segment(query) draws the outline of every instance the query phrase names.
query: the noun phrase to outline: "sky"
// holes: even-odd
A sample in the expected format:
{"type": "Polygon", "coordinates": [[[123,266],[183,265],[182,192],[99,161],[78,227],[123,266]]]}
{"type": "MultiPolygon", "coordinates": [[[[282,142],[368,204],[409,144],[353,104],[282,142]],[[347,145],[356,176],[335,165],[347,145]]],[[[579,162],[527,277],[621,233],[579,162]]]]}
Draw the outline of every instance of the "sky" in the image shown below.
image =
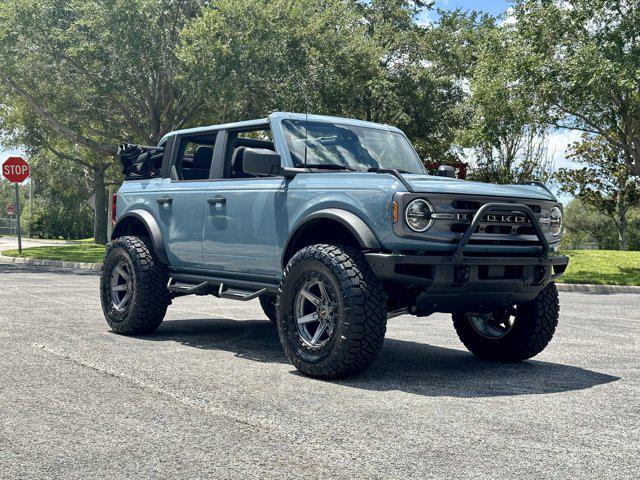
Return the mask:
{"type": "Polygon", "coordinates": [[[448,9],[453,10],[457,8],[460,8],[464,10],[481,10],[493,15],[497,15],[506,11],[509,7],[511,2],[495,0],[485,1],[457,0],[435,0],[435,8],[448,9]]]}

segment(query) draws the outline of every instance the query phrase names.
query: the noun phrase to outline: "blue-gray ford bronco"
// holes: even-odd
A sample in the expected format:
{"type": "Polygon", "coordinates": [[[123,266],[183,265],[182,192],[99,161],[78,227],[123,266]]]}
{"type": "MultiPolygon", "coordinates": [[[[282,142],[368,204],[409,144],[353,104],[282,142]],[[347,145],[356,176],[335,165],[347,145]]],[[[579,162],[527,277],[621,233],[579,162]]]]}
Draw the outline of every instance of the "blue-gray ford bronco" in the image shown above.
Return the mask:
{"type": "Polygon", "coordinates": [[[275,112],[269,118],[170,132],[155,147],[122,144],[119,153],[126,179],[113,200],[113,231],[101,275],[100,297],[107,322],[115,332],[133,335],[149,334],[159,327],[173,298],[193,294],[245,301],[258,298],[266,316],[275,323],[286,355],[296,368],[307,375],[333,378],[362,372],[382,348],[388,318],[406,313],[424,317],[438,311],[452,314],[454,328],[463,344],[476,356],[495,361],[520,361],[540,353],[552,338],[558,321],[559,303],[554,280],[564,272],[569,259],[555,254],[562,232],[562,207],[552,193],[539,183],[505,186],[458,180],[451,167],[441,166],[437,175],[429,175],[404,133],[391,126],[343,118],[275,112]]]}

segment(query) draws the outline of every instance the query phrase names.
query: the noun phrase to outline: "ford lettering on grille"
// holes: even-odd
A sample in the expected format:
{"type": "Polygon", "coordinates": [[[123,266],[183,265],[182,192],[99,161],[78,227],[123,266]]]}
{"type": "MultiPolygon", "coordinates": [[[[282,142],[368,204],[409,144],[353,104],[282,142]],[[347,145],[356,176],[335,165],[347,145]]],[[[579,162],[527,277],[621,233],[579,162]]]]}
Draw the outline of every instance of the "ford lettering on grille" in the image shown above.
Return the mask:
{"type": "MultiPolygon", "coordinates": [[[[482,220],[483,222],[498,223],[529,223],[527,216],[510,214],[506,215],[502,214],[488,214],[483,216],[482,220]]],[[[457,216],[457,220],[468,221],[472,221],[474,214],[470,213],[458,213],[457,216]]]]}

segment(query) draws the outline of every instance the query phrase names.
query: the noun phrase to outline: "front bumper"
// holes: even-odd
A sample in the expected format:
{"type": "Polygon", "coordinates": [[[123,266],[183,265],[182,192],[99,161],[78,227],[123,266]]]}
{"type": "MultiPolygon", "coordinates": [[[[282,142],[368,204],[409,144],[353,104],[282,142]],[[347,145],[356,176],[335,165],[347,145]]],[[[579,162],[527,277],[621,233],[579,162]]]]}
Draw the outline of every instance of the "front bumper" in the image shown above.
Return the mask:
{"type": "Polygon", "coordinates": [[[376,277],[382,280],[406,285],[415,291],[413,314],[425,315],[435,312],[490,312],[505,306],[523,303],[534,299],[547,284],[564,273],[568,264],[568,256],[538,257],[465,257],[457,260],[452,256],[407,255],[399,254],[367,253],[365,256],[376,277]]]}
{"type": "Polygon", "coordinates": [[[366,253],[365,257],[376,277],[381,280],[405,285],[415,292],[412,302],[413,313],[421,315],[436,312],[474,312],[493,311],[498,308],[530,301],[550,282],[564,273],[568,264],[568,256],[549,256],[549,246],[532,211],[523,205],[492,203],[483,206],[477,213],[452,254],[447,256],[423,254],[381,253],[366,253]],[[537,233],[541,250],[537,256],[505,256],[465,255],[465,249],[480,219],[486,212],[498,208],[509,208],[523,213],[528,216],[537,233]]]}

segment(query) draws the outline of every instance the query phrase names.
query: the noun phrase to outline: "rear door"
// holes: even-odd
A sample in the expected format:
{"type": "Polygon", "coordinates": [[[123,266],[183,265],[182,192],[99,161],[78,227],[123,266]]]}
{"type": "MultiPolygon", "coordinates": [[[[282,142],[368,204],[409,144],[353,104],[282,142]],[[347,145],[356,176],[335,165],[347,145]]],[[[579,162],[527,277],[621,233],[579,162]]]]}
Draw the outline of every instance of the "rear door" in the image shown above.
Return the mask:
{"type": "Polygon", "coordinates": [[[216,131],[211,131],[189,136],[179,136],[175,139],[172,155],[172,161],[169,178],[163,179],[156,192],[156,199],[158,216],[169,259],[172,266],[179,267],[201,267],[203,262],[202,246],[203,234],[203,217],[206,204],[205,197],[207,191],[215,147],[216,131]]]}

